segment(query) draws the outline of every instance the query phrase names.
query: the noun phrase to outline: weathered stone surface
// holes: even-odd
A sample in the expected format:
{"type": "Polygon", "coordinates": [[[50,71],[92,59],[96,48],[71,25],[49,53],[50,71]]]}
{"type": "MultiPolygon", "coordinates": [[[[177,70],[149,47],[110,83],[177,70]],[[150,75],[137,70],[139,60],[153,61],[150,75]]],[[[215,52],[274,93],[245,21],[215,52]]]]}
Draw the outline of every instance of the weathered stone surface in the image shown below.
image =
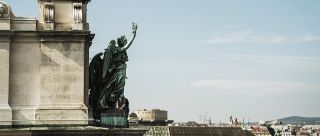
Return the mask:
{"type": "Polygon", "coordinates": [[[40,106],[36,112],[36,119],[43,120],[61,120],[59,121],[48,121],[45,123],[56,124],[87,124],[88,115],[86,106],[84,104],[84,59],[83,55],[84,55],[83,49],[85,45],[81,42],[42,42],[40,47],[41,53],[40,76],[40,106]]]}
{"type": "Polygon", "coordinates": [[[86,6],[87,2],[83,1],[59,0],[38,0],[40,7],[40,21],[33,18],[17,17],[13,15],[0,17],[0,125],[21,125],[76,124],[84,125],[88,124],[88,111],[86,106],[87,98],[87,77],[89,41],[90,32],[83,28],[76,28],[77,30],[73,31],[72,27],[75,22],[86,25],[86,13],[81,14],[81,12],[86,12],[86,6]],[[77,6],[77,14],[74,13],[75,5],[77,6]]]}

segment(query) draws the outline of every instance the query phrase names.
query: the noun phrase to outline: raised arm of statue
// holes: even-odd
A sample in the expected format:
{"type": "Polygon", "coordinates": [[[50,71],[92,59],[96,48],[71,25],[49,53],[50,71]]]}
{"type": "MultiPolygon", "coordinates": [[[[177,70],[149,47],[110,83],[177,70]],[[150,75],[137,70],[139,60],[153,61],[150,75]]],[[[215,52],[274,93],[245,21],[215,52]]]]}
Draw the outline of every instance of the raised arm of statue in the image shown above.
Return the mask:
{"type": "Polygon", "coordinates": [[[137,29],[138,27],[136,23],[134,23],[132,24],[132,28],[133,32],[132,30],[133,35],[129,42],[124,46],[120,49],[120,51],[124,51],[128,49],[130,47],[134,40],[136,36],[137,29]]]}

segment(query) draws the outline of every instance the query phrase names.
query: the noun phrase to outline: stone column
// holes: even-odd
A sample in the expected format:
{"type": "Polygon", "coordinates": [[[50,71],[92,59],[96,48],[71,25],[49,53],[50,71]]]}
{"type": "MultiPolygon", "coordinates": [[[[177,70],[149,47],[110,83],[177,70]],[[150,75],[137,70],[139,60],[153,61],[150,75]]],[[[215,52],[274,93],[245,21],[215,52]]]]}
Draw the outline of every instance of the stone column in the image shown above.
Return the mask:
{"type": "Polygon", "coordinates": [[[12,123],[12,111],[10,106],[9,105],[9,61],[11,36],[10,27],[10,15],[9,17],[10,11],[9,6],[5,3],[1,1],[0,2],[1,9],[0,14],[0,126],[3,125],[11,125],[12,123]]]}
{"type": "Polygon", "coordinates": [[[14,121],[12,125],[35,125],[35,111],[38,105],[39,101],[39,93],[40,77],[39,79],[40,55],[41,57],[37,35],[37,34],[33,32],[16,32],[13,36],[14,40],[11,41],[10,52],[10,86],[9,103],[12,109],[12,117],[14,121]]]}
{"type": "Polygon", "coordinates": [[[0,75],[0,125],[10,125],[12,124],[11,119],[12,121],[12,111],[10,106],[9,105],[9,63],[10,43],[10,33],[8,33],[0,31],[0,75]]]}

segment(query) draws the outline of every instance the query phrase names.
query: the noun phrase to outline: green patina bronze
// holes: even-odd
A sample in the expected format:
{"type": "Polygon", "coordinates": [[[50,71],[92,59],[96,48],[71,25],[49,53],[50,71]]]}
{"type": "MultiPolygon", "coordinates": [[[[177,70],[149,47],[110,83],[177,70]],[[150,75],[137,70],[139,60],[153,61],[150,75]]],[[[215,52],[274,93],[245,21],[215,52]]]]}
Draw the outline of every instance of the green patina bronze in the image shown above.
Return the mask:
{"type": "Polygon", "coordinates": [[[100,121],[101,126],[110,127],[121,127],[126,126],[127,121],[125,117],[124,115],[123,117],[123,112],[121,110],[115,109],[109,109],[105,111],[106,112],[101,113],[101,117],[100,121]]]}
{"type": "MultiPolygon", "coordinates": [[[[125,118],[128,116],[129,110],[129,104],[127,100],[124,96],[124,91],[126,75],[126,70],[127,66],[126,63],[128,60],[127,50],[132,44],[136,36],[137,28],[137,24],[133,23],[132,27],[132,31],[133,35],[129,42],[127,40],[125,36],[120,36],[122,37],[117,38],[117,41],[113,40],[110,41],[108,46],[103,53],[99,53],[95,55],[90,63],[89,70],[89,86],[90,92],[89,99],[89,103],[92,108],[93,112],[94,119],[102,119],[102,114],[107,109],[114,109],[118,108],[122,111],[125,118]],[[123,105],[116,104],[120,101],[123,105]],[[103,54],[103,59],[100,58],[103,54]],[[125,100],[127,102],[122,102],[125,100]]],[[[109,117],[105,117],[101,123],[109,123],[114,120],[109,117]]]]}

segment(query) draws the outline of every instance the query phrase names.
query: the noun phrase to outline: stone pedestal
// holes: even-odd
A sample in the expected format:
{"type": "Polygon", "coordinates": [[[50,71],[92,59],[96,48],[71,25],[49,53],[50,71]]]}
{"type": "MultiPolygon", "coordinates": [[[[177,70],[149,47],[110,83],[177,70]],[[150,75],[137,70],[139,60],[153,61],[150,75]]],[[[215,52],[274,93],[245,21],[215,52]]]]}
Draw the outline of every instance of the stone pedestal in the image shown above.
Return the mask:
{"type": "Polygon", "coordinates": [[[127,121],[124,114],[121,110],[115,109],[106,109],[106,110],[101,112],[100,123],[101,126],[108,127],[125,128],[127,123],[127,121]]]}
{"type": "Polygon", "coordinates": [[[90,32],[85,18],[86,14],[86,4],[90,1],[86,0],[38,0],[40,9],[40,19],[20,17],[15,17],[11,11],[10,6],[0,0],[0,5],[6,9],[0,11],[0,126],[9,125],[21,126],[26,125],[88,125],[87,93],[88,89],[88,77],[89,47],[93,36],[90,32]],[[82,24],[79,26],[74,26],[74,31],[72,28],[73,24],[78,24],[82,24]],[[73,13],[73,8],[77,11],[73,13]],[[77,20],[73,19],[77,16],[77,20]]]}
{"type": "Polygon", "coordinates": [[[54,29],[54,23],[45,23],[44,26],[44,30],[47,31],[53,31],[54,29]]]}
{"type": "Polygon", "coordinates": [[[46,31],[40,32],[20,32],[14,34],[15,40],[11,41],[10,60],[10,93],[9,102],[13,111],[13,125],[31,125],[54,124],[88,124],[88,112],[85,103],[85,72],[87,65],[85,58],[85,50],[88,45],[86,41],[87,37],[91,34],[88,32],[57,32],[53,31],[47,32],[46,31]]]}

